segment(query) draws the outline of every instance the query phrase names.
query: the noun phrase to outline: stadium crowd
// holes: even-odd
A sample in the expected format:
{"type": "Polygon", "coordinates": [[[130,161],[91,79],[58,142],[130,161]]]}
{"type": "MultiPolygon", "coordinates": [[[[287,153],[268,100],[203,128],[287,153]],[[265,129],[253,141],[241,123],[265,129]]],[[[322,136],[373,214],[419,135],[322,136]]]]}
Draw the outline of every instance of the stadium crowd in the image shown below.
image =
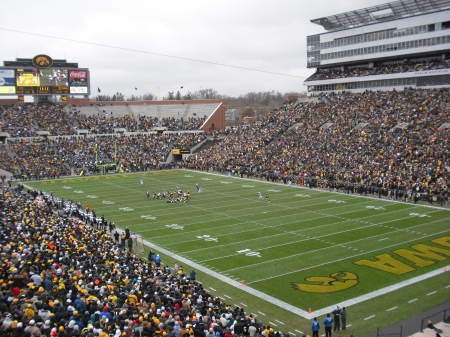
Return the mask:
{"type": "Polygon", "coordinates": [[[357,77],[379,75],[413,72],[444,69],[450,68],[450,60],[443,61],[438,61],[401,62],[390,64],[382,64],[374,66],[370,68],[366,67],[358,67],[348,68],[344,70],[332,68],[333,69],[323,69],[319,70],[308,78],[306,81],[316,81],[332,79],[357,77]]]}
{"type": "MultiPolygon", "coordinates": [[[[205,337],[225,337],[233,333],[252,337],[259,336],[266,330],[266,336],[280,337],[275,332],[239,307],[233,308],[222,299],[211,294],[196,280],[194,271],[189,273],[175,263],[174,269],[162,264],[159,256],[150,251],[148,260],[137,257],[114,237],[111,225],[109,234],[104,226],[97,223],[88,224],[76,218],[68,217],[68,213],[74,214],[73,208],[80,209],[81,205],[76,205],[47,194],[31,190],[22,191],[23,187],[14,189],[2,184],[0,198],[0,245],[0,337],[78,336],[87,337],[100,336],[205,337]]],[[[131,233],[126,229],[122,235],[128,239],[131,233]]]]}
{"type": "Polygon", "coordinates": [[[12,173],[16,178],[29,179],[40,179],[55,178],[66,175],[85,173],[102,173],[101,165],[105,165],[110,170],[116,171],[120,169],[126,172],[134,172],[173,167],[173,163],[166,162],[172,148],[178,148],[189,149],[204,140],[208,136],[203,133],[169,133],[160,135],[156,134],[139,134],[123,135],[119,134],[109,135],[75,136],[46,139],[35,138],[31,139],[14,139],[9,141],[7,146],[0,147],[0,159],[5,159],[0,163],[0,168],[12,173]]]}
{"type": "Polygon", "coordinates": [[[352,192],[376,194],[398,198],[413,197],[418,193],[426,193],[440,200],[447,200],[448,193],[450,164],[449,151],[449,128],[439,128],[449,121],[450,96],[448,89],[415,90],[411,89],[403,91],[348,93],[321,95],[318,102],[301,103],[290,103],[281,108],[275,110],[246,129],[238,128],[222,142],[185,159],[184,167],[195,169],[227,171],[270,180],[299,183],[306,178],[314,186],[342,189],[352,192]]]}
{"type": "Polygon", "coordinates": [[[61,105],[40,105],[28,104],[30,105],[6,106],[0,106],[0,132],[8,132],[11,137],[38,137],[38,131],[43,131],[48,132],[50,136],[64,136],[77,134],[77,130],[88,130],[88,134],[94,134],[98,135],[107,134],[113,134],[115,129],[122,128],[129,132],[148,132],[152,131],[157,127],[165,128],[168,131],[200,130],[205,120],[204,118],[196,117],[192,117],[184,118],[164,117],[159,120],[158,117],[140,115],[136,118],[132,115],[117,116],[109,115],[104,109],[103,113],[99,113],[95,115],[88,115],[84,114],[79,110],[67,110],[61,105]]]}

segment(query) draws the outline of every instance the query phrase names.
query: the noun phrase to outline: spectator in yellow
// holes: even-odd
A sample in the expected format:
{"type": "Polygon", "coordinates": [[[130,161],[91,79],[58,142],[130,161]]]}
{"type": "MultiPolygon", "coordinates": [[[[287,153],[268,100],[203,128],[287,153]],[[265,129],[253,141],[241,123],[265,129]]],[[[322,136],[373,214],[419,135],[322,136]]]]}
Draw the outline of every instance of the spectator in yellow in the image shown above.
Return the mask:
{"type": "Polygon", "coordinates": [[[137,297],[134,293],[134,290],[132,290],[129,295],[128,298],[128,302],[130,306],[137,306],[139,302],[138,298],[137,297]]]}

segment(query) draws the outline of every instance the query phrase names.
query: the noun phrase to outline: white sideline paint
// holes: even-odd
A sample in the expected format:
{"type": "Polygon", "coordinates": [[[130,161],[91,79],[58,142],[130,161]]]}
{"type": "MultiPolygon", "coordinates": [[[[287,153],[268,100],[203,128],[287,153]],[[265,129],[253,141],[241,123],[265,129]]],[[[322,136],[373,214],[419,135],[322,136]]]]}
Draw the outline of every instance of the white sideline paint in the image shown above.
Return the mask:
{"type": "MultiPolygon", "coordinates": [[[[181,256],[156,245],[144,239],[144,244],[166,255],[170,256],[174,259],[188,265],[209,275],[232,286],[264,300],[283,309],[290,311],[293,313],[306,319],[311,319],[316,316],[320,316],[325,314],[331,312],[334,306],[327,307],[314,311],[314,314],[310,314],[306,311],[264,293],[241,284],[241,283],[212,270],[191,261],[181,256]]],[[[340,306],[348,307],[355,304],[368,300],[416,283],[438,275],[444,272],[443,270],[450,270],[450,265],[444,268],[441,268],[423,275],[401,282],[355,298],[342,302],[340,306]]],[[[264,315],[263,313],[259,312],[260,314],[264,315]]],[[[215,291],[212,287],[211,289],[215,291]]]]}

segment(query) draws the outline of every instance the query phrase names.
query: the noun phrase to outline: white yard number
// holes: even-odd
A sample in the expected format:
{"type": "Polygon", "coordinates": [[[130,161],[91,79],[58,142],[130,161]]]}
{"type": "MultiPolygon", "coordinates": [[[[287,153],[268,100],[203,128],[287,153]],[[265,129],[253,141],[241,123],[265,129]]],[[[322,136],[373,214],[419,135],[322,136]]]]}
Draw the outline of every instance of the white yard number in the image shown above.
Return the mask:
{"type": "Polygon", "coordinates": [[[242,185],[242,187],[248,188],[252,188],[255,186],[249,185],[242,185]]]}
{"type": "Polygon", "coordinates": [[[112,201],[105,201],[105,200],[101,202],[104,204],[114,204],[114,202],[112,201]]]}
{"type": "Polygon", "coordinates": [[[72,189],[72,187],[68,186],[63,186],[63,189],[72,189]]]}
{"type": "Polygon", "coordinates": [[[254,251],[253,251],[250,249],[247,249],[243,250],[237,251],[238,254],[245,254],[247,256],[252,256],[261,257],[259,253],[260,252],[254,251]]]}
{"type": "Polygon", "coordinates": [[[197,236],[197,238],[202,239],[204,239],[206,241],[211,241],[218,242],[218,239],[210,236],[211,235],[204,235],[202,236],[197,236]]]}
{"type": "Polygon", "coordinates": [[[84,191],[78,190],[74,190],[74,193],[81,193],[79,194],[84,193],[84,191]]]}
{"type": "Polygon", "coordinates": [[[299,197],[312,197],[310,195],[306,194],[297,194],[294,196],[299,197]]]}
{"type": "Polygon", "coordinates": [[[379,207],[373,206],[366,206],[366,209],[370,209],[381,210],[385,210],[385,208],[380,206],[379,207]]]}
{"type": "Polygon", "coordinates": [[[92,195],[88,195],[85,197],[90,198],[98,198],[98,196],[92,195]]]}
{"type": "Polygon", "coordinates": [[[274,193],[279,192],[280,192],[280,190],[272,189],[268,189],[267,191],[272,192],[276,192],[274,193]]]}
{"type": "Polygon", "coordinates": [[[125,208],[118,208],[123,211],[128,211],[126,212],[130,211],[133,211],[133,209],[128,207],[123,207],[125,208]]]}
{"type": "Polygon", "coordinates": [[[205,180],[208,181],[213,179],[207,178],[202,178],[200,179],[205,180]]]}
{"type": "Polygon", "coordinates": [[[328,200],[328,202],[337,203],[347,203],[345,201],[337,200],[328,200]]]}
{"type": "Polygon", "coordinates": [[[147,215],[143,215],[140,217],[148,220],[156,220],[156,217],[155,216],[147,215]]]}
{"type": "Polygon", "coordinates": [[[222,184],[232,184],[232,182],[221,181],[222,184]]]}
{"type": "Polygon", "coordinates": [[[421,217],[431,217],[430,215],[417,213],[411,213],[408,215],[412,216],[421,217]]]}
{"type": "Polygon", "coordinates": [[[184,226],[181,226],[177,224],[172,224],[170,225],[166,225],[166,227],[178,230],[183,230],[184,228],[184,226]]]}

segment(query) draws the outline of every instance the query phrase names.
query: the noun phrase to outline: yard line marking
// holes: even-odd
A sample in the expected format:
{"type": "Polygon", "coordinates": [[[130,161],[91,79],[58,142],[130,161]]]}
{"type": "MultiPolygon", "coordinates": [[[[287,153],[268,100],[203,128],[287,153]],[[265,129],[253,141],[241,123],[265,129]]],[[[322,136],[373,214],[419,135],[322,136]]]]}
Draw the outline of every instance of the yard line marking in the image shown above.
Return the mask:
{"type": "MultiPolygon", "coordinates": [[[[342,258],[328,261],[321,264],[318,264],[280,274],[264,278],[249,282],[246,284],[251,284],[268,280],[288,275],[326,265],[360,256],[362,254],[356,254],[348,256],[342,258]]],[[[294,254],[293,255],[277,259],[268,260],[263,262],[255,263],[252,264],[252,267],[267,263],[272,263],[272,264],[276,261],[283,260],[287,258],[295,257],[299,256],[329,249],[334,247],[330,246],[302,253],[294,254]]],[[[400,243],[394,243],[391,245],[380,247],[370,251],[365,252],[368,253],[372,253],[381,250],[383,250],[417,240],[416,236],[410,240],[404,241],[400,243]]],[[[239,267],[227,270],[222,272],[228,272],[234,270],[245,268],[249,268],[246,266],[244,267],[239,267]]],[[[446,233],[449,231],[445,230],[440,232],[434,233],[433,235],[446,233]]],[[[353,241],[355,242],[370,239],[368,238],[364,238],[353,241]]],[[[447,219],[441,219],[436,221],[443,221],[447,219]]],[[[370,237],[371,240],[374,236],[370,237]]]]}
{"type": "Polygon", "coordinates": [[[284,325],[284,323],[276,319],[274,320],[279,323],[284,325]]]}
{"type": "Polygon", "coordinates": [[[211,287],[209,287],[211,290],[215,291],[217,290],[211,287]]]}
{"type": "Polygon", "coordinates": [[[265,314],[259,311],[257,312],[260,313],[260,314],[265,316],[265,314]]]}
{"type": "Polygon", "coordinates": [[[233,298],[227,295],[223,295],[223,296],[228,298],[230,299],[233,298]]]}
{"type": "Polygon", "coordinates": [[[375,317],[375,315],[370,316],[363,319],[365,320],[368,320],[375,317]]]}
{"type": "MultiPolygon", "coordinates": [[[[257,263],[252,264],[252,268],[253,267],[263,264],[269,263],[294,257],[319,251],[329,249],[334,247],[331,246],[320,248],[302,253],[286,256],[276,259],[269,260],[257,263]]],[[[271,246],[265,246],[257,250],[260,252],[263,250],[281,247],[286,245],[301,242],[304,240],[297,240],[295,241],[291,241],[287,243],[279,244],[271,246]]],[[[204,263],[210,261],[218,260],[239,255],[237,254],[230,254],[228,255],[223,255],[208,259],[204,260],[200,260],[199,263],[204,263]]],[[[366,240],[373,239],[377,237],[383,236],[386,234],[384,233],[347,242],[349,244],[366,240]]],[[[235,271],[236,270],[249,267],[247,266],[243,266],[224,270],[223,272],[235,271]]],[[[446,219],[438,219],[440,220],[433,221],[418,225],[419,226],[429,225],[436,222],[440,222],[446,219]]],[[[397,229],[391,233],[401,232],[401,229],[397,229]]],[[[356,229],[351,229],[351,230],[343,231],[340,233],[351,231],[356,229]]],[[[391,247],[389,246],[387,247],[382,247],[377,250],[391,247]]],[[[368,228],[366,227],[361,227],[356,228],[359,229],[368,228]]],[[[445,231],[442,231],[437,234],[445,233],[445,231]]],[[[418,240],[415,236],[415,239],[410,241],[418,240]]],[[[369,227],[375,226],[374,224],[367,227],[369,227]]],[[[250,239],[245,242],[251,241],[250,239]]],[[[336,245],[333,242],[332,245],[336,245]]],[[[208,247],[204,249],[209,249],[208,247]]],[[[193,251],[189,251],[188,253],[193,251]]]]}
{"type": "Polygon", "coordinates": [[[389,309],[385,310],[388,312],[394,310],[398,308],[396,305],[395,307],[393,307],[389,309]]]}
{"type": "Polygon", "coordinates": [[[348,327],[353,326],[351,325],[353,324],[349,324],[349,325],[346,326],[348,327]]]}
{"type": "Polygon", "coordinates": [[[290,332],[287,332],[291,335],[296,336],[294,333],[290,332]]]}
{"type": "Polygon", "coordinates": [[[444,288],[447,288],[445,289],[450,288],[450,285],[449,285],[444,288]]]}
{"type": "MultiPolygon", "coordinates": [[[[281,308],[290,311],[299,316],[310,319],[316,316],[320,316],[330,312],[332,308],[328,307],[314,311],[314,313],[310,314],[306,311],[296,307],[291,304],[285,302],[250,287],[242,287],[241,282],[235,281],[205,267],[196,263],[193,263],[187,259],[155,244],[143,239],[143,243],[149,247],[159,251],[163,254],[171,256],[174,259],[184,264],[189,265],[198,270],[210,275],[215,278],[225,282],[234,287],[253,295],[281,308]]],[[[401,288],[424,280],[442,274],[444,269],[440,268],[439,269],[399,283],[392,285],[358,297],[344,301],[341,305],[347,307],[396,290],[401,288]]],[[[450,265],[445,267],[446,269],[450,269],[450,265]]],[[[441,233],[433,233],[433,237],[435,235],[441,233]]],[[[334,263],[337,261],[332,261],[329,263],[334,263]]],[[[259,312],[260,314],[264,315],[263,313],[259,312]]]]}
{"type": "Polygon", "coordinates": [[[268,323],[272,326],[278,326],[278,325],[274,323],[269,321],[268,323]]]}
{"type": "Polygon", "coordinates": [[[434,291],[429,293],[426,295],[428,296],[432,295],[438,292],[436,291],[434,291]]]}
{"type": "Polygon", "coordinates": [[[299,330],[294,330],[297,332],[301,334],[305,334],[303,332],[299,330]]]}
{"type": "Polygon", "coordinates": [[[383,241],[389,239],[387,238],[381,238],[383,239],[379,239],[379,241],[383,241]]]}
{"type": "Polygon", "coordinates": [[[417,299],[413,299],[413,300],[408,301],[408,303],[412,303],[416,301],[417,301],[417,299]]]}
{"type": "Polygon", "coordinates": [[[248,306],[247,305],[241,302],[240,305],[244,306],[248,306]]]}

